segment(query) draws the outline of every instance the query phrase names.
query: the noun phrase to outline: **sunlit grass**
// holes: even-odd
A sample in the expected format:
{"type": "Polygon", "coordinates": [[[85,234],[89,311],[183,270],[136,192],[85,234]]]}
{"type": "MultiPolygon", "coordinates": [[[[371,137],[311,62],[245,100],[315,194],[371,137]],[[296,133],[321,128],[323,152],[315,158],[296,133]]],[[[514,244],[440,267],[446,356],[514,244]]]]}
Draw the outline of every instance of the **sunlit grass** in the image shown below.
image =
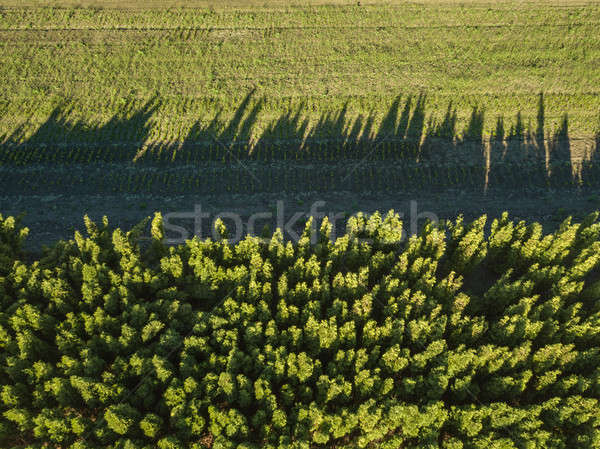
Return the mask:
{"type": "MultiPolygon", "coordinates": [[[[545,92],[548,127],[557,126],[563,113],[569,112],[571,136],[591,136],[596,130],[600,108],[600,40],[600,6],[573,2],[498,3],[469,2],[464,7],[449,1],[410,3],[388,2],[311,2],[299,7],[276,1],[241,1],[226,7],[210,1],[186,4],[197,8],[140,8],[139,3],[127,3],[95,2],[61,2],[61,6],[82,6],[77,8],[19,7],[18,3],[2,2],[7,7],[0,16],[0,77],[3,93],[0,108],[0,137],[27,123],[33,131],[65,96],[78,105],[73,113],[79,121],[103,123],[111,118],[119,104],[158,96],[159,104],[152,121],[152,136],[157,140],[178,139],[199,119],[211,120],[220,110],[223,121],[232,116],[240,100],[253,88],[257,97],[266,99],[256,124],[259,130],[287,110],[304,107],[308,118],[342,108],[346,103],[351,114],[372,113],[381,117],[397,95],[426,93],[428,113],[442,115],[450,101],[456,109],[459,126],[465,125],[474,104],[485,110],[484,135],[492,131],[498,116],[513,117],[520,111],[525,120],[534,119],[538,92],[545,92]]],[[[46,7],[48,2],[30,3],[46,7]]]]}

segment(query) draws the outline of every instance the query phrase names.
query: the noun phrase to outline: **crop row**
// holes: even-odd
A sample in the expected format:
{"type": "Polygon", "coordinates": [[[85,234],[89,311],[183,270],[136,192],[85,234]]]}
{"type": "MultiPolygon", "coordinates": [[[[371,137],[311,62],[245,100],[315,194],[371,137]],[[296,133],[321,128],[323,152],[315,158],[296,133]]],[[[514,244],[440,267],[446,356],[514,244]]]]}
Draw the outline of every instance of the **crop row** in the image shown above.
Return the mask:
{"type": "Polygon", "coordinates": [[[459,8],[451,4],[435,4],[395,4],[358,7],[355,3],[344,7],[327,6],[272,8],[204,8],[138,9],[60,8],[6,8],[0,18],[0,28],[25,29],[70,27],[96,29],[122,27],[169,28],[196,27],[239,29],[257,27],[293,27],[309,25],[325,27],[333,25],[351,26],[438,26],[442,25],[455,26],[491,24],[497,26],[543,23],[558,23],[600,20],[600,8],[594,5],[571,5],[565,8],[554,8],[552,4],[540,4],[522,5],[516,10],[508,6],[459,8]]]}
{"type": "Polygon", "coordinates": [[[4,194],[50,194],[72,192],[95,194],[106,193],[143,193],[180,194],[255,193],[268,192],[385,191],[390,192],[433,191],[454,188],[476,191],[498,188],[512,189],[565,188],[575,187],[598,188],[600,180],[600,166],[597,162],[584,164],[575,174],[570,163],[553,164],[548,171],[543,163],[499,163],[487,169],[482,165],[458,165],[378,163],[358,161],[354,164],[312,164],[304,165],[218,164],[172,168],[145,166],[122,167],[117,165],[107,164],[59,166],[41,166],[24,169],[3,169],[0,176],[0,185],[4,194]]]}

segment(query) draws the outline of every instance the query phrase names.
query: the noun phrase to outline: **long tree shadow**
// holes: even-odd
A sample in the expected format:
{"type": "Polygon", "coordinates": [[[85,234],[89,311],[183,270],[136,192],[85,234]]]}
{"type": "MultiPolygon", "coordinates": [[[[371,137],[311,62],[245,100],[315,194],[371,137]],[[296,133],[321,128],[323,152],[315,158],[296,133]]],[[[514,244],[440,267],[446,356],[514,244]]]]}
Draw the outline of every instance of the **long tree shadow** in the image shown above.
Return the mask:
{"type": "Polygon", "coordinates": [[[556,185],[574,176],[577,169],[571,157],[571,146],[569,141],[568,120],[567,114],[564,114],[559,126],[549,142],[549,177],[552,184],[556,185]]]}
{"type": "Polygon", "coordinates": [[[546,129],[545,116],[545,107],[543,93],[540,93],[535,128],[529,123],[525,125],[520,112],[516,117],[515,123],[505,135],[504,117],[498,117],[496,128],[490,140],[489,184],[494,185],[511,184],[526,187],[577,187],[586,183],[591,186],[595,179],[589,179],[586,169],[591,175],[591,170],[598,163],[591,158],[600,142],[589,139],[574,139],[570,137],[568,127],[568,116],[564,115],[557,129],[552,132],[546,129]]]}
{"type": "Polygon", "coordinates": [[[151,151],[146,151],[139,160],[154,161],[161,152],[165,161],[205,162],[210,161],[232,162],[244,160],[269,161],[320,161],[359,160],[369,157],[384,159],[397,159],[416,158],[421,144],[425,121],[425,97],[420,95],[411,114],[411,97],[407,98],[400,113],[401,97],[397,97],[378,126],[375,114],[350,116],[347,104],[340,111],[323,114],[312,124],[306,116],[304,104],[284,113],[270,123],[259,133],[253,131],[265,100],[259,98],[252,107],[252,91],[242,102],[229,122],[221,122],[219,112],[209,123],[201,119],[196,122],[182,142],[172,145],[154,145],[151,151]],[[374,146],[380,151],[374,152],[374,146]]]}
{"type": "Polygon", "coordinates": [[[26,129],[23,125],[5,138],[0,148],[0,163],[20,165],[43,163],[83,163],[106,162],[128,162],[134,159],[144,141],[149,137],[152,127],[150,119],[160,105],[157,97],[153,97],[140,107],[136,109],[133,102],[126,103],[104,124],[91,125],[81,120],[71,120],[75,107],[64,102],[55,107],[45,122],[30,135],[25,137],[26,129]]]}
{"type": "MultiPolygon", "coordinates": [[[[426,114],[426,95],[396,97],[381,119],[373,112],[358,115],[351,113],[347,104],[339,111],[326,113],[310,120],[304,104],[289,110],[259,128],[259,117],[266,102],[252,91],[245,96],[229,119],[225,119],[222,110],[211,117],[198,119],[181,141],[169,142],[151,139],[153,127],[152,117],[160,105],[156,97],[138,107],[132,102],[125,105],[107,122],[95,126],[72,118],[75,107],[64,103],[57,106],[42,125],[28,136],[26,126],[17,128],[0,142],[0,163],[5,166],[39,164],[90,164],[105,162],[174,167],[183,166],[230,164],[246,161],[261,163],[281,162],[286,174],[295,167],[318,165],[319,170],[328,170],[326,177],[321,176],[322,189],[408,189],[471,188],[485,191],[497,187],[521,188],[534,187],[596,185],[600,161],[596,149],[600,144],[600,135],[583,149],[571,143],[566,114],[553,134],[546,130],[544,96],[539,95],[536,123],[526,122],[519,111],[507,132],[504,117],[499,117],[490,138],[484,136],[484,110],[477,105],[473,106],[465,127],[459,131],[457,110],[451,102],[441,117],[426,114]]],[[[307,180],[293,173],[291,177],[300,185],[307,180]]]]}
{"type": "Polygon", "coordinates": [[[254,90],[247,94],[234,113],[233,117],[228,122],[220,121],[221,110],[210,122],[206,123],[201,119],[196,121],[182,142],[165,146],[159,144],[157,150],[147,155],[146,159],[153,161],[163,153],[167,154],[163,159],[169,163],[176,162],[195,163],[203,161],[217,161],[224,162],[233,160],[246,159],[251,151],[251,141],[253,130],[256,124],[258,116],[263,106],[263,101],[259,101],[252,106],[254,90]]]}

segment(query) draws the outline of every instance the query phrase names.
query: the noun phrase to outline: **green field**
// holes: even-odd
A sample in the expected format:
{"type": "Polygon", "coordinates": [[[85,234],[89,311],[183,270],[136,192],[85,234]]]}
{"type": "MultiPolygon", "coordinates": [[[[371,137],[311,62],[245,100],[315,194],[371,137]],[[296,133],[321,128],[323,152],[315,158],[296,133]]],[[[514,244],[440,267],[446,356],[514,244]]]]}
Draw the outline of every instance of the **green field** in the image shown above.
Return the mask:
{"type": "MultiPolygon", "coordinates": [[[[501,201],[508,191],[557,192],[600,188],[600,32],[600,3],[588,2],[364,1],[249,1],[135,2],[67,0],[61,2],[8,0],[0,3],[0,190],[12,206],[12,198],[69,195],[234,195],[296,195],[311,192],[323,198],[333,192],[416,195],[453,190],[485,194],[494,191],[501,201]]],[[[35,203],[24,210],[40,209],[35,203]]]]}
{"type": "Polygon", "coordinates": [[[351,114],[372,113],[379,120],[397,95],[427,94],[426,113],[440,119],[450,103],[456,108],[459,132],[466,123],[475,104],[485,112],[484,132],[490,134],[499,115],[512,124],[520,111],[526,122],[535,119],[538,93],[545,92],[547,129],[555,129],[565,111],[569,114],[571,136],[586,137],[597,132],[600,106],[600,33],[600,5],[565,2],[559,6],[549,2],[510,3],[398,2],[333,2],[329,5],[309,4],[295,6],[266,2],[237,2],[238,6],[174,7],[166,10],[129,3],[133,7],[102,8],[103,2],[71,2],[81,7],[20,7],[6,2],[0,16],[0,78],[3,88],[0,133],[7,136],[24,125],[24,138],[42,124],[57,106],[69,105],[68,121],[80,121],[89,126],[104,124],[125,104],[142,104],[153,97],[161,103],[153,114],[146,140],[163,142],[183,139],[196,121],[211,122],[219,112],[222,122],[232,117],[244,95],[255,89],[255,99],[265,98],[252,132],[258,134],[285,111],[300,108],[314,124],[321,114],[339,111],[346,104],[351,114]]]}

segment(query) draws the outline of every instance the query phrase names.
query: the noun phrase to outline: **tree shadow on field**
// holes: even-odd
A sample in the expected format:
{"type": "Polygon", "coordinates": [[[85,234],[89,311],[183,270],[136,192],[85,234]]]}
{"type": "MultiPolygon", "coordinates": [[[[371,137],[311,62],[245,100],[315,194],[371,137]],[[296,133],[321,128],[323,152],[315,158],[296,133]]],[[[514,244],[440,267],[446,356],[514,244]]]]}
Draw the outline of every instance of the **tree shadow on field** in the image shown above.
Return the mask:
{"type": "Polygon", "coordinates": [[[219,166],[224,168],[243,161],[256,162],[262,176],[268,177],[277,169],[284,180],[281,188],[302,189],[308,183],[317,190],[391,190],[467,188],[483,191],[495,188],[521,188],[595,185],[600,178],[597,168],[600,162],[596,149],[600,143],[600,135],[593,141],[579,143],[570,139],[567,115],[554,132],[547,131],[544,96],[539,94],[537,115],[533,124],[518,112],[508,130],[503,116],[497,117],[495,128],[488,138],[484,129],[485,110],[474,104],[464,128],[458,129],[459,120],[456,107],[450,102],[443,115],[426,114],[426,94],[397,96],[381,118],[373,111],[360,114],[351,111],[348,103],[338,110],[310,117],[304,104],[291,108],[269,121],[258,119],[265,108],[266,98],[255,98],[255,91],[250,91],[228,118],[222,110],[211,117],[198,118],[181,141],[165,142],[159,139],[151,140],[153,129],[152,117],[161,104],[155,96],[140,106],[132,102],[125,104],[105,123],[92,125],[70,118],[75,115],[75,106],[62,103],[53,110],[45,122],[29,135],[26,126],[20,127],[4,138],[0,146],[0,162],[4,165],[96,163],[105,162],[174,167],[183,166],[219,166]]]}
{"type": "Polygon", "coordinates": [[[252,133],[257,121],[258,116],[263,106],[263,102],[259,100],[256,104],[250,105],[254,94],[254,90],[247,94],[236,110],[232,118],[227,122],[221,120],[222,111],[218,111],[216,115],[206,125],[200,118],[195,122],[186,136],[181,142],[174,145],[161,146],[153,154],[148,154],[148,159],[153,159],[157,154],[164,153],[166,157],[162,158],[169,162],[175,162],[196,163],[202,161],[210,161],[223,162],[247,157],[250,147],[252,133]]]}
{"type": "Polygon", "coordinates": [[[228,122],[221,121],[221,111],[208,122],[201,119],[196,122],[180,144],[156,147],[145,155],[145,159],[151,159],[159,152],[167,152],[171,155],[162,159],[174,162],[202,162],[211,161],[234,162],[239,160],[274,161],[323,161],[358,160],[368,157],[376,157],[385,152],[385,157],[398,158],[417,158],[424,127],[425,115],[424,111],[425,97],[420,95],[411,114],[412,97],[407,98],[401,111],[401,96],[396,99],[377,127],[376,113],[350,115],[347,103],[339,112],[327,112],[311,122],[306,115],[306,108],[303,104],[285,112],[267,124],[260,132],[256,132],[257,119],[266,101],[262,98],[252,102],[253,91],[247,95],[228,122]],[[372,152],[374,146],[380,147],[382,152],[372,152]],[[385,151],[393,147],[394,154],[385,151]]]}
{"type": "Polygon", "coordinates": [[[134,102],[128,102],[119,107],[116,113],[105,123],[92,125],[81,120],[74,120],[75,105],[63,101],[54,108],[44,123],[28,136],[26,126],[21,126],[5,138],[0,146],[0,163],[22,165],[41,163],[84,163],[107,162],[128,162],[134,160],[142,145],[148,138],[152,128],[150,120],[159,106],[158,97],[153,97],[137,109],[134,102]]]}

